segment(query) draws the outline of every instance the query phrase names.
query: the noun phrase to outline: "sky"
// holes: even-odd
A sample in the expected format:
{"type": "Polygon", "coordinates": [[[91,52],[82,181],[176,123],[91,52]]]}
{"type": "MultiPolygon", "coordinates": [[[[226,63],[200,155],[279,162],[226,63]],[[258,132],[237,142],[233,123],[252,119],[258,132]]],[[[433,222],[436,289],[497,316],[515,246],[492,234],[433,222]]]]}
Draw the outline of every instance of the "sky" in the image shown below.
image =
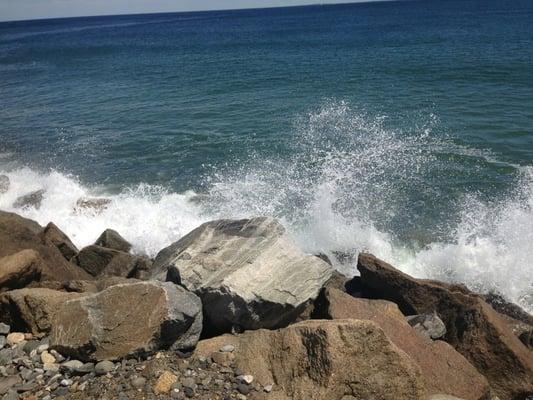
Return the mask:
{"type": "Polygon", "coordinates": [[[223,9],[257,8],[262,7],[291,6],[296,5],[325,3],[341,3],[360,2],[365,0],[243,0],[0,0],[0,21],[63,17],[144,13],[163,12],[192,11],[223,9]]]}

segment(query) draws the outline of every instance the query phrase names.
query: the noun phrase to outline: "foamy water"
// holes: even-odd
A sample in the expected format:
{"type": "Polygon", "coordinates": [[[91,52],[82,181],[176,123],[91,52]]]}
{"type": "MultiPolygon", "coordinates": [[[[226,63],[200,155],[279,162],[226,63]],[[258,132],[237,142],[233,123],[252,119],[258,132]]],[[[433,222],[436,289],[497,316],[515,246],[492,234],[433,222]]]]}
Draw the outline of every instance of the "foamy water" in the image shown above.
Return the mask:
{"type": "MultiPolygon", "coordinates": [[[[177,194],[166,188],[144,184],[126,188],[115,195],[104,187],[88,187],[73,177],[56,171],[40,172],[28,167],[5,166],[0,171],[10,177],[11,186],[8,192],[0,196],[0,209],[17,212],[44,225],[53,220],[80,247],[92,244],[105,228],[115,229],[134,245],[134,251],[154,256],[159,250],[178,239],[205,221],[220,218],[235,218],[269,215],[280,218],[302,249],[311,254],[324,253],[335,259],[334,254],[339,251],[356,255],[361,251],[369,251],[416,277],[464,283],[478,292],[497,291],[530,312],[533,305],[533,166],[504,165],[513,172],[514,182],[502,196],[491,198],[472,190],[454,198],[446,198],[447,188],[438,187],[440,176],[451,162],[441,154],[454,154],[477,166],[504,164],[497,156],[482,149],[471,149],[437,137],[432,133],[439,120],[433,115],[411,132],[390,130],[381,118],[371,118],[343,103],[334,102],[310,113],[299,121],[292,141],[291,156],[287,158],[264,158],[259,153],[222,168],[216,168],[204,178],[208,191],[200,196],[192,191],[177,194]],[[41,189],[46,191],[40,208],[15,209],[12,205],[19,196],[41,189]],[[102,213],[91,210],[74,210],[79,198],[105,197],[112,201],[102,213]],[[445,203],[446,215],[438,214],[440,203],[445,203]]],[[[348,274],[356,274],[355,261],[335,264],[338,269],[348,274]]]]}

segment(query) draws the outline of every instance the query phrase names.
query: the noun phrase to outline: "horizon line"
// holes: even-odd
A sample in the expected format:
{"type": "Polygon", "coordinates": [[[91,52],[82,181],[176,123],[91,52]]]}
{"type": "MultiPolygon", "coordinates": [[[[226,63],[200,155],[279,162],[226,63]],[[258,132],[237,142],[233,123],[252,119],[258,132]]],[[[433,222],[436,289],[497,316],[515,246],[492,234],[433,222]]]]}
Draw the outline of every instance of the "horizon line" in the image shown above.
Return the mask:
{"type": "Polygon", "coordinates": [[[203,13],[222,11],[230,11],[259,10],[276,9],[293,8],[319,6],[327,7],[328,6],[351,5],[358,4],[373,3],[398,2],[403,0],[364,0],[360,1],[356,1],[333,3],[327,3],[317,2],[313,3],[296,5],[276,6],[255,7],[235,8],[225,8],[202,10],[174,11],[148,12],[121,13],[117,14],[102,14],[82,15],[78,15],[58,17],[48,17],[24,19],[14,19],[0,20],[0,23],[29,22],[34,21],[59,20],[64,19],[89,18],[108,17],[131,16],[151,15],[174,14],[203,13]]]}

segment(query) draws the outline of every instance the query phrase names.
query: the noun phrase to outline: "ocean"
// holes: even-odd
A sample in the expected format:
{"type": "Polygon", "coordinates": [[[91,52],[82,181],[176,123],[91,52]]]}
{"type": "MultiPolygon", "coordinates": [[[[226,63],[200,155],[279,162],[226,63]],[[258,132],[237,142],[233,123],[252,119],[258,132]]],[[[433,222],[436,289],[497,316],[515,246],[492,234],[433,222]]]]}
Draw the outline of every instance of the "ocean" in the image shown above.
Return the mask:
{"type": "Polygon", "coordinates": [[[532,313],[533,309],[533,2],[489,0],[383,2],[232,11],[97,17],[0,23],[0,174],[7,174],[12,182],[8,192],[0,196],[0,209],[16,212],[45,224],[53,220],[80,247],[91,244],[105,228],[114,228],[134,244],[134,251],[152,256],[202,223],[213,219],[272,215],[281,220],[304,252],[328,254],[343,273],[356,274],[354,256],[361,251],[371,252],[414,276],[462,283],[479,292],[496,291],[532,313]],[[103,213],[73,211],[78,198],[105,197],[113,201],[103,213]],[[41,208],[14,208],[15,198],[38,189],[46,189],[41,208]]]}

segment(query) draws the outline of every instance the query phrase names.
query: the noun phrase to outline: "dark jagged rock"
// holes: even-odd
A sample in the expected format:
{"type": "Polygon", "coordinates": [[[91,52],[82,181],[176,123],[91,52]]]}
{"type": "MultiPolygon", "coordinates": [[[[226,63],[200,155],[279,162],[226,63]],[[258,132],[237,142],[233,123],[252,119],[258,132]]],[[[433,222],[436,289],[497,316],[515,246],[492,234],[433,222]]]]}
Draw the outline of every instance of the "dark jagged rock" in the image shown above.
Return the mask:
{"type": "Polygon", "coordinates": [[[150,269],[151,263],[149,259],[145,257],[137,256],[121,251],[94,245],[83,248],[74,258],[73,261],[88,273],[94,277],[107,276],[134,277],[140,271],[145,271],[150,269]]]}
{"type": "Polygon", "coordinates": [[[96,241],[95,245],[125,252],[129,252],[132,248],[131,244],[124,239],[119,233],[111,229],[106,229],[100,236],[96,241]]]}
{"type": "Polygon", "coordinates": [[[33,208],[40,209],[42,201],[44,197],[45,192],[44,188],[27,194],[17,198],[13,204],[13,208],[33,208]]]}
{"type": "Polygon", "coordinates": [[[57,247],[66,260],[71,260],[78,252],[77,248],[71,241],[66,234],[65,234],[54,224],[51,221],[44,229],[41,236],[44,242],[56,247],[57,247]]]}
{"type": "Polygon", "coordinates": [[[472,363],[488,380],[495,393],[502,398],[510,399],[519,398],[527,393],[533,393],[533,358],[530,352],[509,328],[504,317],[498,313],[479,296],[469,292],[463,285],[453,285],[413,278],[397,270],[390,265],[369,254],[360,254],[357,266],[361,274],[361,280],[365,285],[370,287],[383,298],[396,302],[406,315],[430,313],[436,311],[446,325],[447,332],[444,340],[452,345],[472,363]]]}
{"type": "Polygon", "coordinates": [[[6,175],[0,175],[0,194],[4,194],[4,193],[8,192],[8,191],[10,187],[10,180],[8,176],[6,175]]]}

